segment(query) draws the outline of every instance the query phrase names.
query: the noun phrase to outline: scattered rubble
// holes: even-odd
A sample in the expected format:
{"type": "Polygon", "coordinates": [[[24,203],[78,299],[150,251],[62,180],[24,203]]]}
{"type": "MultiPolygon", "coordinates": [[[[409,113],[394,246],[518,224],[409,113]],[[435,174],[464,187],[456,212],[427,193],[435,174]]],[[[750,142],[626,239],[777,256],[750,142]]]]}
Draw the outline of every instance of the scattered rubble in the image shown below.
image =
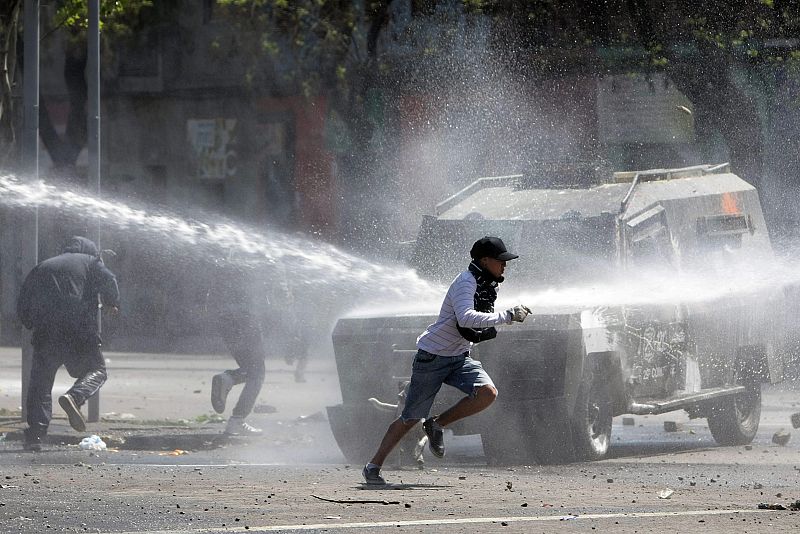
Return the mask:
{"type": "Polygon", "coordinates": [[[782,428],[774,433],[772,437],[772,442],[776,444],[781,446],[785,446],[789,441],[791,437],[791,433],[782,428]]]}
{"type": "Polygon", "coordinates": [[[188,454],[188,451],[180,449],[175,449],[175,450],[164,452],[159,453],[159,456],[179,456],[188,454]]]}
{"type": "Polygon", "coordinates": [[[393,505],[398,505],[401,503],[399,501],[377,500],[359,500],[345,499],[341,500],[335,499],[330,499],[311,494],[311,497],[324,501],[333,503],[344,504],[370,504],[393,505]]]}
{"type": "Polygon", "coordinates": [[[779,503],[774,503],[770,504],[766,503],[759,503],[758,509],[771,510],[779,510],[800,511],[800,499],[786,505],[779,503]]]}

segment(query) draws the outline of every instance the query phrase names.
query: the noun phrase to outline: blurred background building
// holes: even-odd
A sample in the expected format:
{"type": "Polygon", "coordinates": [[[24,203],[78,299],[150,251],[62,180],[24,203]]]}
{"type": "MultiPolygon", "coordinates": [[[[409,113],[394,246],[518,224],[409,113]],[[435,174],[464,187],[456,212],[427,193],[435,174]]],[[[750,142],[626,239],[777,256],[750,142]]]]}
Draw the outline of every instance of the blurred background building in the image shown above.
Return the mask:
{"type": "MultiPolygon", "coordinates": [[[[481,176],[522,173],[545,185],[563,169],[577,185],[613,171],[731,161],[734,170],[759,188],[777,239],[791,235],[798,222],[796,210],[783,199],[796,197],[800,165],[796,20],[759,35],[753,21],[768,14],[763,2],[736,2],[727,19],[696,27],[702,6],[645,2],[637,12],[621,1],[597,3],[553,2],[548,9],[525,2],[477,2],[474,10],[462,1],[297,2],[281,11],[276,2],[245,2],[238,8],[229,2],[176,0],[143,4],[115,39],[107,27],[102,69],[102,195],[190,214],[218,213],[256,228],[313,236],[374,260],[395,260],[398,242],[413,239],[422,216],[440,201],[481,176]],[[716,47],[697,35],[716,24],[729,40],[716,47]]],[[[135,237],[115,232],[106,234],[102,245],[118,253],[108,264],[119,274],[127,318],[108,340],[113,348],[184,350],[203,342],[203,294],[197,283],[169,270],[168,261],[135,237]]],[[[74,188],[86,186],[84,46],[79,33],[57,23],[61,2],[43,8],[41,169],[44,180],[74,188]]],[[[14,214],[3,210],[0,234],[0,343],[20,342],[14,303],[22,275],[16,253],[23,238],[14,231],[14,214]]],[[[89,231],[85,222],[63,214],[42,213],[39,258],[51,257],[66,236],[89,231]]],[[[19,103],[21,83],[9,88],[19,103]]],[[[13,173],[13,156],[0,163],[13,173]]]]}

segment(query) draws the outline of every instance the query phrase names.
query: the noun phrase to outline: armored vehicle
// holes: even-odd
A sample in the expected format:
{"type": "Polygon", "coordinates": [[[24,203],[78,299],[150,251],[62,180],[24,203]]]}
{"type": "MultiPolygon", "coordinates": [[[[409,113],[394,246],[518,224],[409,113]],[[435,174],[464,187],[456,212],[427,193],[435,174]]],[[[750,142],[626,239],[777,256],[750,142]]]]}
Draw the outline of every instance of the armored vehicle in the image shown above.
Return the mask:
{"type": "MultiPolygon", "coordinates": [[[[582,187],[536,188],[523,176],[482,178],[437,206],[436,216],[425,217],[409,260],[423,278],[444,284],[434,308],[416,313],[340,318],[332,332],[343,404],[327,408],[333,433],[347,459],[366,462],[395,413],[378,408],[393,404],[409,375],[417,336],[434,320],[447,284],[467,266],[470,244],[484,235],[499,235],[520,258],[510,263],[498,302],[511,295],[534,309],[524,324],[501,328],[496,339],[474,345],[472,355],[481,361],[498,386],[499,398],[490,409],[452,425],[454,434],[480,434],[487,460],[498,463],[561,462],[601,459],[608,451],[613,417],[622,414],[656,414],[685,409],[691,418],[705,417],[715,440],[723,445],[746,444],[754,438],[759,425],[762,383],[781,381],[783,371],[780,347],[782,292],[765,286],[742,288],[753,262],[770,261],[773,251],[756,189],[722,165],[612,173],[604,183],[582,187]]],[[[455,402],[460,392],[443,387],[432,414],[455,402]]]]}

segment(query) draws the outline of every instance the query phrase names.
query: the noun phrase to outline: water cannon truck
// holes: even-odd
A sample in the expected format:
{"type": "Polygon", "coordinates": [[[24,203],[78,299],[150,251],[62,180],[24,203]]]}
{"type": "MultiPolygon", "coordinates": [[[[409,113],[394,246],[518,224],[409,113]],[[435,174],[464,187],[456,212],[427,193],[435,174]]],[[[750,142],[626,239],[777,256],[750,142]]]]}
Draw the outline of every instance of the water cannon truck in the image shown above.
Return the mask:
{"type": "MultiPolygon", "coordinates": [[[[534,311],[524,323],[500,328],[497,338],[474,345],[471,356],[481,361],[497,385],[499,397],[490,409],[449,426],[455,435],[479,433],[487,461],[498,464],[557,463],[601,459],[609,452],[613,417],[625,414],[659,414],[684,409],[691,418],[706,418],[713,438],[722,446],[751,443],[759,427],[762,384],[783,380],[785,310],[781,288],[742,292],[726,285],[754,261],[772,258],[773,249],[756,189],[723,164],[612,173],[593,185],[575,186],[575,176],[553,170],[546,183],[520,175],[482,178],[436,206],[436,215],[424,217],[418,236],[407,257],[420,276],[445,286],[466,267],[471,243],[486,235],[499,235],[520,258],[511,262],[499,296],[546,294],[547,288],[592,287],[617,288],[586,300],[528,303],[534,311]],[[702,274],[698,291],[673,291],[658,287],[696,272],[702,274]],[[698,298],[705,286],[711,296],[698,298]]],[[[417,337],[436,318],[438,307],[422,312],[339,318],[332,335],[343,404],[326,408],[334,437],[348,461],[365,462],[374,453],[387,425],[396,417],[409,376],[417,337]]],[[[435,403],[432,415],[454,403],[462,393],[444,386],[435,403]]]]}

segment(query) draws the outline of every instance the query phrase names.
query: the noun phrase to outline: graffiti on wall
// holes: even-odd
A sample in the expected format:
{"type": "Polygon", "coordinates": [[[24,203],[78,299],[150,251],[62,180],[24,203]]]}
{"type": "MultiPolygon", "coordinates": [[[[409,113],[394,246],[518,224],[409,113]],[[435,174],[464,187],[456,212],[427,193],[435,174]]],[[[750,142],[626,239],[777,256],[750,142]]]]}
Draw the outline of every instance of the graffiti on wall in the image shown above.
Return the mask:
{"type": "Polygon", "coordinates": [[[187,134],[192,153],[192,158],[197,179],[224,179],[235,174],[236,170],[235,161],[236,155],[235,146],[236,142],[235,135],[236,119],[226,119],[218,118],[214,119],[187,119],[187,134]]]}

